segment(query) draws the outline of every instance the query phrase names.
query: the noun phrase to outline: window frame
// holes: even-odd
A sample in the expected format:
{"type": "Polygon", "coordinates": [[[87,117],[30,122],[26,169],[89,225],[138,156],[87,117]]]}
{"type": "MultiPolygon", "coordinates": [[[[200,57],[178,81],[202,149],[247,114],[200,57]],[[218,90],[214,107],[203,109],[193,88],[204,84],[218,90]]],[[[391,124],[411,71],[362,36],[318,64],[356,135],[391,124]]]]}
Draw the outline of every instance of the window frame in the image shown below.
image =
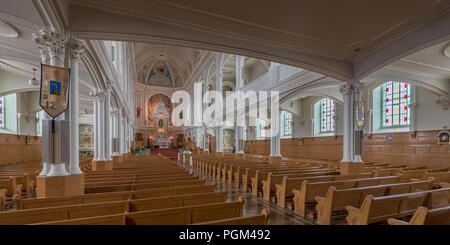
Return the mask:
{"type": "MultiPolygon", "coordinates": [[[[333,100],[329,98],[323,98],[319,100],[320,104],[319,119],[319,126],[320,134],[328,134],[333,133],[334,135],[336,128],[336,123],[335,119],[336,111],[336,102],[333,100]],[[322,119],[323,113],[323,100],[329,100],[334,103],[332,103],[334,111],[330,116],[333,120],[333,124],[331,125],[333,129],[331,130],[323,130],[322,126],[323,118],[322,119]]],[[[327,114],[326,117],[328,117],[327,114]]]]}
{"type": "Polygon", "coordinates": [[[281,113],[281,117],[282,127],[280,127],[281,132],[281,137],[284,138],[291,138],[293,135],[293,124],[292,126],[293,120],[293,113],[288,111],[283,110],[281,113]],[[290,134],[286,134],[286,116],[289,112],[291,118],[289,126],[290,128],[290,134]]]}
{"type": "Polygon", "coordinates": [[[5,100],[6,96],[0,96],[2,103],[2,120],[3,126],[0,126],[0,129],[6,129],[6,107],[5,103],[6,99],[5,100]]]}
{"type": "MultiPolygon", "coordinates": [[[[411,84],[406,82],[402,82],[394,80],[390,80],[388,81],[383,81],[385,82],[380,85],[381,86],[380,99],[381,103],[380,108],[380,129],[384,130],[395,129],[402,129],[409,128],[411,127],[411,123],[412,117],[410,104],[411,104],[412,95],[413,91],[412,93],[413,88],[411,84]],[[408,84],[409,89],[408,100],[408,104],[409,124],[403,125],[399,125],[385,126],[385,121],[384,117],[385,111],[385,100],[383,100],[385,92],[385,85],[390,82],[393,82],[408,84]]],[[[398,104],[401,105],[401,103],[398,104]]]]}

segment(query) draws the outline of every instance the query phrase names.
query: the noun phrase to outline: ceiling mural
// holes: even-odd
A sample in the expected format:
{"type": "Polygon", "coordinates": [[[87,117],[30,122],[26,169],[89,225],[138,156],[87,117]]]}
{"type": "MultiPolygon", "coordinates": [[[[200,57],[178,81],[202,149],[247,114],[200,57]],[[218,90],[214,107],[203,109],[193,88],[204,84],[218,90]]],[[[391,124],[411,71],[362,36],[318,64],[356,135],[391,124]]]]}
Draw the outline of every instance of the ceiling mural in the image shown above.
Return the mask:
{"type": "Polygon", "coordinates": [[[152,78],[157,77],[164,77],[170,81],[170,84],[173,84],[173,82],[169,69],[167,65],[164,61],[160,60],[158,61],[157,61],[152,70],[151,70],[149,75],[147,81],[151,81],[152,78]]]}

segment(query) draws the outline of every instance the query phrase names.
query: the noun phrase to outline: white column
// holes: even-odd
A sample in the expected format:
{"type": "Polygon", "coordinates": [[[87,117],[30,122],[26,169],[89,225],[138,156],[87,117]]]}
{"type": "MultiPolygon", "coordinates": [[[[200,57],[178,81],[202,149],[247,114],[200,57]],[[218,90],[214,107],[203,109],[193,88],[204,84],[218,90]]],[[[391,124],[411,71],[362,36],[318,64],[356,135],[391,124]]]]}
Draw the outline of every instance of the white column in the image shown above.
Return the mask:
{"type": "Polygon", "coordinates": [[[343,95],[344,99],[344,103],[343,127],[343,158],[341,162],[353,162],[352,148],[353,128],[353,113],[352,84],[351,80],[344,85],[340,86],[340,91],[343,95]]]}
{"type": "MultiPolygon", "coordinates": [[[[49,37],[49,33],[45,30],[41,30],[37,33],[33,33],[32,36],[33,41],[37,44],[40,51],[41,63],[43,64],[47,64],[49,57],[48,50],[46,45],[46,41],[49,37]]],[[[39,175],[42,176],[46,176],[48,173],[50,169],[50,163],[44,162],[43,163],[43,168],[39,175]]],[[[50,150],[50,146],[48,145],[43,145],[42,148],[42,156],[44,157],[45,154],[49,154],[50,150]]],[[[44,111],[42,120],[49,120],[50,118],[47,113],[46,114],[44,111]]]]}
{"type": "MultiPolygon", "coordinates": [[[[203,150],[205,151],[209,151],[209,140],[207,132],[207,127],[205,126],[207,125],[203,126],[203,150]]],[[[208,69],[205,69],[203,73],[203,97],[206,96],[207,93],[209,88],[208,87],[208,69]]],[[[208,105],[209,104],[205,103],[203,105],[203,112],[205,111],[208,105]]]]}
{"type": "MultiPolygon", "coordinates": [[[[240,91],[243,88],[244,84],[243,74],[244,62],[244,57],[239,55],[236,55],[236,91],[240,91]]],[[[237,123],[238,112],[236,109],[235,113],[236,117],[235,140],[235,145],[236,153],[239,154],[243,154],[244,152],[243,138],[244,132],[244,126],[238,126],[237,123]]]]}
{"type": "Polygon", "coordinates": [[[98,127],[98,108],[97,110],[98,106],[97,103],[98,101],[96,97],[94,97],[94,95],[95,91],[91,91],[90,94],[92,99],[93,107],[93,111],[94,129],[94,154],[93,161],[97,161],[99,154],[99,145],[98,138],[99,140],[98,132],[99,134],[98,127]]]}
{"type": "MultiPolygon", "coordinates": [[[[61,152],[61,141],[67,139],[61,139],[60,127],[55,124],[55,133],[51,135],[51,140],[53,143],[50,149],[51,155],[53,155],[54,159],[50,166],[50,170],[47,174],[47,176],[64,176],[69,175],[70,167],[70,154],[68,159],[65,157],[67,153],[61,152]]],[[[58,67],[65,67],[64,61],[65,55],[66,41],[63,34],[51,31],[49,34],[49,38],[47,44],[49,48],[50,54],[50,65],[58,67]]],[[[65,113],[63,113],[54,120],[65,120],[65,113]]]]}
{"type": "Polygon", "coordinates": [[[280,115],[279,104],[271,102],[271,119],[270,117],[271,124],[270,128],[271,132],[270,144],[271,148],[270,155],[272,157],[279,157],[281,156],[280,151],[280,115]]]}
{"type": "Polygon", "coordinates": [[[124,115],[122,110],[121,114],[120,123],[120,127],[119,131],[120,135],[120,155],[124,155],[126,153],[125,148],[125,120],[124,115]]]}
{"type": "Polygon", "coordinates": [[[81,41],[77,40],[70,40],[70,52],[71,70],[71,74],[69,102],[70,136],[70,174],[81,174],[83,173],[79,167],[79,122],[78,118],[79,114],[79,102],[78,87],[79,79],[78,64],[79,60],[84,53],[84,49],[81,41]]]}
{"type": "Polygon", "coordinates": [[[104,123],[104,131],[105,133],[104,137],[105,143],[105,155],[106,161],[110,161],[112,160],[111,155],[111,143],[112,143],[110,131],[111,121],[110,123],[111,115],[110,117],[111,91],[111,81],[108,80],[106,83],[105,96],[104,117],[105,122],[104,123]]]}
{"type": "MultiPolygon", "coordinates": [[[[216,88],[218,93],[222,96],[223,82],[223,74],[222,65],[223,59],[222,61],[223,54],[221,53],[216,55],[216,88]]],[[[223,127],[219,125],[216,129],[216,152],[223,152],[223,127]]]]}
{"type": "MultiPolygon", "coordinates": [[[[119,118],[118,120],[119,115],[119,111],[116,110],[112,112],[112,137],[116,139],[119,139],[118,132],[119,124],[118,126],[119,118]]],[[[118,149],[114,149],[116,150],[113,150],[113,156],[119,156],[119,152],[118,149]]],[[[119,146],[120,148],[120,144],[119,142],[119,146]]]]}
{"type": "Polygon", "coordinates": [[[106,161],[105,150],[105,100],[105,96],[104,92],[98,92],[97,110],[98,116],[97,115],[98,121],[98,129],[97,127],[98,133],[98,145],[99,155],[97,159],[97,161],[106,161]]]}

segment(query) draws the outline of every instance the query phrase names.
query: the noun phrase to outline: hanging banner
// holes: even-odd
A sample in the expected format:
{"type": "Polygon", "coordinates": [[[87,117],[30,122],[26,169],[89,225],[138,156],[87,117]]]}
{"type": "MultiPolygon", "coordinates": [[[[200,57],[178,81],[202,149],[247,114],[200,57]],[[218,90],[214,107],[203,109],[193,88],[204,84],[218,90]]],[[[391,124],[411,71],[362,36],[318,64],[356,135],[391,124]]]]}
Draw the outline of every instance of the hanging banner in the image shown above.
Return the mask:
{"type": "Polygon", "coordinates": [[[363,129],[365,125],[365,116],[364,101],[360,100],[359,100],[356,105],[356,122],[357,126],[361,129],[363,129]]]}
{"type": "Polygon", "coordinates": [[[53,119],[55,118],[68,109],[69,103],[70,72],[70,69],[41,64],[41,72],[40,95],[40,105],[44,111],[46,111],[53,119]]]}

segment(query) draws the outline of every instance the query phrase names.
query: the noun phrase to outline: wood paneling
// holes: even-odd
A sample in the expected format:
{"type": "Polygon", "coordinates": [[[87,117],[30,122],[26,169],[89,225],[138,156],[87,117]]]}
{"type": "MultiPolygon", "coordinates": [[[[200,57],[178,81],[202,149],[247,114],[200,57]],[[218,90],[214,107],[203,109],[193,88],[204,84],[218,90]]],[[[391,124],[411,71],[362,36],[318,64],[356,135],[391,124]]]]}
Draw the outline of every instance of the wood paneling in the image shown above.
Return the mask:
{"type": "MultiPolygon", "coordinates": [[[[450,166],[450,145],[437,145],[437,138],[439,131],[423,131],[418,132],[414,135],[407,132],[401,133],[374,134],[365,136],[365,154],[361,157],[366,161],[372,161],[378,163],[386,163],[407,164],[408,166],[421,165],[425,165],[429,167],[446,167],[450,166]],[[390,142],[386,139],[388,135],[394,136],[390,142]]],[[[303,145],[299,144],[299,138],[281,139],[281,153],[283,157],[302,158],[308,158],[322,160],[335,160],[340,161],[342,158],[342,136],[332,136],[330,137],[305,137],[303,145]]],[[[270,140],[249,140],[245,142],[245,151],[252,154],[270,155],[270,140]]]]}
{"type": "Polygon", "coordinates": [[[30,144],[26,144],[26,136],[24,135],[0,134],[0,165],[9,164],[19,163],[31,161],[37,161],[41,160],[42,156],[41,143],[41,137],[35,136],[31,136],[31,140],[30,144]]]}

